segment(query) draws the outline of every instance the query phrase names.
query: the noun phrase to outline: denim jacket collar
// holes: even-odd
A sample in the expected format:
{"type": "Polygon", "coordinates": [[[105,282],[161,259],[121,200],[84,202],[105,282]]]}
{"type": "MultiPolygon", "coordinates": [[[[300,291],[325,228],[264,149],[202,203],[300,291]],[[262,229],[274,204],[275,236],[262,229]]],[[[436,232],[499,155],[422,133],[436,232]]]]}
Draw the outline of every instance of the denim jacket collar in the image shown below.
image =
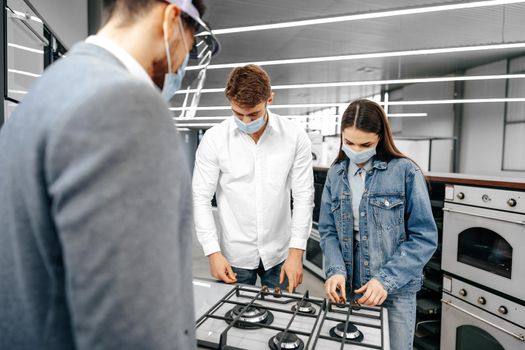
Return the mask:
{"type": "MultiPolygon", "coordinates": [[[[337,174],[341,174],[342,172],[346,176],[348,169],[349,164],[349,160],[350,159],[346,158],[338,164],[337,173],[337,174]]],[[[373,168],[380,170],[386,170],[388,167],[388,163],[384,161],[376,159],[374,159],[373,164],[373,168]]]]}

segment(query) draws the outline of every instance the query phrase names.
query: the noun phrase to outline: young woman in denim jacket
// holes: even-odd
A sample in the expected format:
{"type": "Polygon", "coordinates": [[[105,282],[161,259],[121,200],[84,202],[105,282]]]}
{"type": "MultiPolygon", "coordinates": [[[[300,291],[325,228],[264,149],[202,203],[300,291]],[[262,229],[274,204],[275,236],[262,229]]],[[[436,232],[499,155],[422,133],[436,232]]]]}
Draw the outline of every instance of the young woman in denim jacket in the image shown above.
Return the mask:
{"type": "Polygon", "coordinates": [[[350,104],[342,116],[341,125],[342,140],[338,157],[328,172],[321,202],[319,226],[326,273],[325,292],[333,303],[354,299],[365,305],[382,305],[388,308],[391,350],[407,350],[412,349],[416,312],[416,292],[421,288],[423,267],[429,261],[437,246],[437,230],[433,217],[425,179],[419,167],[396,148],[385,112],[377,103],[369,100],[357,100],[350,104]]]}

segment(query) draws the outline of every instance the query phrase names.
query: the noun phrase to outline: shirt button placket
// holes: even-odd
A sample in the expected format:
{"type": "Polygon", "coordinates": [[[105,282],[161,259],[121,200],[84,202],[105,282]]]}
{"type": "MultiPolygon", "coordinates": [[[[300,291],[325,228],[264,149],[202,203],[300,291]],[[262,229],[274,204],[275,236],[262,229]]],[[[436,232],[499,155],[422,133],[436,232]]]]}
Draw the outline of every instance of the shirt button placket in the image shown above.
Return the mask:
{"type": "Polygon", "coordinates": [[[254,149],[255,185],[255,196],[256,218],[257,242],[258,249],[261,256],[265,253],[263,252],[262,239],[262,234],[263,230],[262,225],[262,212],[261,195],[262,191],[261,186],[261,167],[259,163],[259,148],[257,144],[254,149]]]}

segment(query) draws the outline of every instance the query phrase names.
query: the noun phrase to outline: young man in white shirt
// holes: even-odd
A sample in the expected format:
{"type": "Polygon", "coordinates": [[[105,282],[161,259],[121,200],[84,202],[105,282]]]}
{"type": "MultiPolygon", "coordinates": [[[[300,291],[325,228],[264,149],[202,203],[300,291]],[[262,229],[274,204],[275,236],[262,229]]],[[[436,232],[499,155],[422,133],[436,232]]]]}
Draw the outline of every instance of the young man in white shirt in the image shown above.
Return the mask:
{"type": "Polygon", "coordinates": [[[313,202],[314,194],[311,143],[306,133],[298,124],[270,112],[267,107],[273,100],[269,75],[257,65],[249,65],[236,68],[230,73],[225,93],[231,105],[233,116],[206,132],[197,150],[193,179],[193,194],[196,234],[209,261],[212,276],[227,283],[255,284],[258,275],[262,284],[272,288],[287,288],[291,292],[301,283],[303,278],[302,257],[311,228],[313,202]],[[218,213],[218,229],[212,213],[211,198],[216,194],[218,213]],[[293,216],[290,204],[291,194],[293,198],[293,216]]]}

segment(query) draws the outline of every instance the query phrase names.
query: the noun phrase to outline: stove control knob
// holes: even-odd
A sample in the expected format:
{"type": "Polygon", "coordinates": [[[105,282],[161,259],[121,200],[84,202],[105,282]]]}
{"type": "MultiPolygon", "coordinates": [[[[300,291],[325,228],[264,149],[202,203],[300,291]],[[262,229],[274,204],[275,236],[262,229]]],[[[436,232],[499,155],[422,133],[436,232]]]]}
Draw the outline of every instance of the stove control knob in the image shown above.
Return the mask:
{"type": "Polygon", "coordinates": [[[507,201],[508,206],[513,207],[515,207],[517,205],[517,201],[514,199],[512,198],[507,201]]]}
{"type": "Polygon", "coordinates": [[[465,194],[463,192],[459,192],[456,196],[457,198],[461,200],[465,198],[465,194]]]}
{"type": "Polygon", "coordinates": [[[467,295],[467,291],[464,289],[460,289],[459,294],[464,297],[467,295]]]}
{"type": "Polygon", "coordinates": [[[491,201],[491,199],[489,195],[485,194],[482,196],[482,201],[486,203],[490,201],[491,201]]]}
{"type": "Polygon", "coordinates": [[[479,297],[477,300],[479,304],[484,305],[486,304],[486,299],[483,297],[479,297]]]}
{"type": "Polygon", "coordinates": [[[508,309],[504,306],[500,306],[498,309],[498,312],[504,315],[506,315],[508,313],[508,309]]]}

